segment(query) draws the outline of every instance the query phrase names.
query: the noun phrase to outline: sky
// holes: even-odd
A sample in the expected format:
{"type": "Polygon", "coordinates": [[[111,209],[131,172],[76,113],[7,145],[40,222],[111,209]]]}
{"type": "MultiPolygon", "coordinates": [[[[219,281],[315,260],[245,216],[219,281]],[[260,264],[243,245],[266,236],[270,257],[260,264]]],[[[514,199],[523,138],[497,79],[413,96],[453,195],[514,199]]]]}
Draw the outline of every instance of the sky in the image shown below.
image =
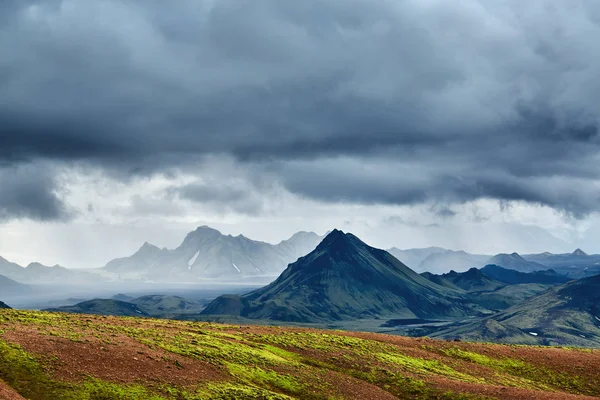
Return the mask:
{"type": "Polygon", "coordinates": [[[597,1],[494,0],[304,0],[180,0],[168,3],[156,0],[2,0],[0,4],[0,256],[24,264],[34,261],[77,268],[100,267],[113,258],[132,254],[144,241],[171,248],[179,244],[187,232],[205,223],[227,233],[276,243],[301,229],[322,234],[334,227],[353,232],[374,246],[407,248],[433,245],[482,253],[572,251],[577,247],[599,253],[600,169],[599,135],[600,5],[597,1]]]}

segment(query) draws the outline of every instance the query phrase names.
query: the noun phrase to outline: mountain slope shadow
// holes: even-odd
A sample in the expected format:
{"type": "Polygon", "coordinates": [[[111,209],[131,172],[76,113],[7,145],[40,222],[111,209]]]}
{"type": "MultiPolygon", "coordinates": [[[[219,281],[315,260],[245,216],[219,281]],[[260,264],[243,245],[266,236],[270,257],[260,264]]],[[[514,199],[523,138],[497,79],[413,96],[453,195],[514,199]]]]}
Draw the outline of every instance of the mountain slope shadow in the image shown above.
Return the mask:
{"type": "Polygon", "coordinates": [[[289,266],[274,283],[243,296],[221,296],[209,304],[202,315],[235,315],[253,319],[259,319],[309,323],[383,317],[418,318],[459,317],[476,313],[466,296],[458,291],[440,286],[415,273],[386,251],[368,246],[354,235],[334,230],[322,241],[316,249],[289,266]]]}

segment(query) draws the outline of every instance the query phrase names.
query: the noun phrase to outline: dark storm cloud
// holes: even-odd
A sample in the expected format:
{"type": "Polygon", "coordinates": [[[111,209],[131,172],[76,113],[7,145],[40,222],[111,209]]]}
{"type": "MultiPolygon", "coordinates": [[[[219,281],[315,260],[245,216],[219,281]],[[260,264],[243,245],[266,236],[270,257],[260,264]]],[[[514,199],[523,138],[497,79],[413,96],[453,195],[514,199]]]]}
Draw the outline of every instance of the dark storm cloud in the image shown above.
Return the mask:
{"type": "MultiPolygon", "coordinates": [[[[88,163],[125,175],[183,168],[208,155],[232,155],[246,168],[264,172],[294,193],[326,201],[403,204],[421,203],[452,204],[483,198],[544,204],[579,216],[599,209],[598,129],[600,92],[598,45],[600,7],[591,1],[575,0],[564,5],[544,0],[499,2],[475,0],[461,2],[425,1],[312,0],[297,2],[276,0],[246,1],[230,0],[180,1],[167,5],[159,1],[42,0],[23,2],[10,1],[0,4],[0,95],[0,161],[11,164],[40,159],[88,163]]],[[[180,197],[202,202],[230,201],[239,205],[241,195],[227,183],[181,189],[180,197]]]]}
{"type": "Polygon", "coordinates": [[[47,168],[34,165],[24,165],[14,168],[0,168],[0,222],[15,218],[28,218],[42,221],[59,220],[68,220],[71,216],[70,212],[57,195],[59,188],[54,176],[48,172],[47,168]]]}

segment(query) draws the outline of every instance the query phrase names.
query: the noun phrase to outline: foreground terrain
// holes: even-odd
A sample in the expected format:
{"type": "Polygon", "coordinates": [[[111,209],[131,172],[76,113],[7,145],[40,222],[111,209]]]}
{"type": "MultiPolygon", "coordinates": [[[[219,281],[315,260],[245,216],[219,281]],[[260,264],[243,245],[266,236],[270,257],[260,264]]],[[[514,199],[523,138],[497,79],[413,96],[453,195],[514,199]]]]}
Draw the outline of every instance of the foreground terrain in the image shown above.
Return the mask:
{"type": "Polygon", "coordinates": [[[243,398],[266,399],[388,399],[399,398],[432,399],[582,399],[600,396],[600,351],[556,348],[526,347],[439,341],[425,338],[417,339],[368,333],[355,333],[296,328],[226,325],[164,320],[83,315],[11,310],[0,310],[0,399],[232,399],[243,398]]]}

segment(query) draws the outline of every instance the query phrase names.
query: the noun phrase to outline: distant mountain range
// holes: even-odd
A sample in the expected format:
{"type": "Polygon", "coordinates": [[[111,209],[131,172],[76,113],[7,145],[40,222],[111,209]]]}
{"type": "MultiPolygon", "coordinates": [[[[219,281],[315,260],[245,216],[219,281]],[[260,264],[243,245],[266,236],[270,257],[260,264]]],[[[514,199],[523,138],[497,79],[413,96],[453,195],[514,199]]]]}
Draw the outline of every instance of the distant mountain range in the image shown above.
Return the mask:
{"type": "Polygon", "coordinates": [[[39,263],[30,263],[27,267],[23,267],[17,264],[0,257],[0,274],[12,280],[20,283],[33,284],[62,284],[71,283],[73,284],[91,281],[93,277],[89,272],[69,269],[56,265],[52,267],[45,266],[39,263]]]}
{"type": "MultiPolygon", "coordinates": [[[[276,245],[250,239],[242,235],[235,236],[225,235],[207,226],[202,226],[187,235],[179,247],[172,249],[159,248],[146,242],[131,256],[112,260],[103,267],[92,270],[72,270],[57,265],[50,267],[37,263],[31,263],[25,268],[0,257],[0,274],[19,283],[30,284],[95,284],[99,281],[158,282],[195,282],[210,281],[233,282],[267,282],[273,280],[291,263],[315,249],[323,237],[311,232],[299,232],[276,245]]],[[[557,273],[575,279],[600,274],[600,255],[589,255],[580,249],[568,254],[554,254],[548,253],[521,255],[514,253],[491,256],[444,249],[439,247],[402,250],[391,248],[388,252],[414,271],[442,274],[452,271],[459,273],[492,264],[522,272],[530,272],[552,269],[557,273]]]]}
{"type": "Polygon", "coordinates": [[[0,309],[10,309],[11,307],[4,303],[5,302],[0,301],[0,309]]]}
{"type": "Polygon", "coordinates": [[[369,246],[353,235],[334,230],[314,250],[291,265],[270,285],[243,296],[222,296],[210,303],[202,315],[234,315],[255,319],[316,323],[329,321],[387,317],[414,318],[458,317],[478,313],[466,297],[455,291],[433,283],[414,272],[389,253],[369,246]]]}
{"type": "Polygon", "coordinates": [[[174,250],[162,249],[146,243],[132,256],[111,261],[103,269],[105,276],[111,276],[120,280],[153,280],[162,282],[169,281],[196,281],[206,279],[239,280],[250,277],[274,278],[282,272],[288,264],[314,249],[323,238],[312,232],[300,232],[276,245],[249,239],[242,235],[237,236],[225,235],[216,230],[203,225],[187,235],[181,245],[174,250]]]}

